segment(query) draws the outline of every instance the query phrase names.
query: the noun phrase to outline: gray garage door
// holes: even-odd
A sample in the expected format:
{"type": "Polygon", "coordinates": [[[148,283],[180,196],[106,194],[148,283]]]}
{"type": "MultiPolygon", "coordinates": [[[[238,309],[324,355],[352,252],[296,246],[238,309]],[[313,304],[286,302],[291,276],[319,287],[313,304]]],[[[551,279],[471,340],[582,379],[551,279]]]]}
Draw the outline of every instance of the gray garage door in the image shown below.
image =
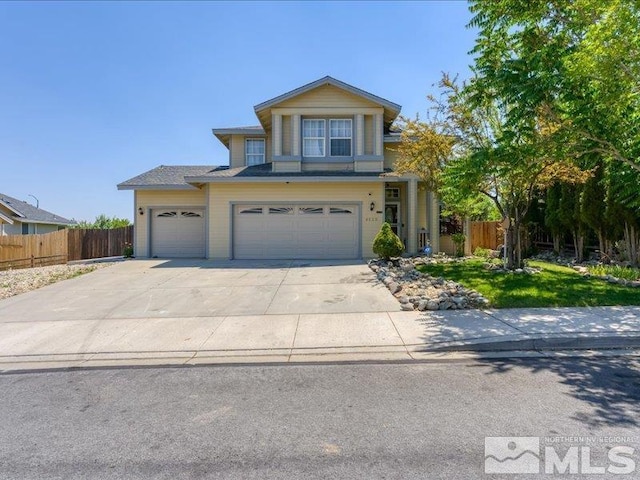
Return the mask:
{"type": "Polygon", "coordinates": [[[204,209],[174,208],[166,209],[153,209],[152,214],[151,241],[151,255],[159,257],[172,257],[201,258],[205,256],[205,232],[204,209]]]}
{"type": "Polygon", "coordinates": [[[307,205],[303,204],[287,205],[255,205],[234,206],[233,231],[233,246],[234,258],[241,259],[353,259],[360,257],[359,212],[357,205],[307,205]]]}

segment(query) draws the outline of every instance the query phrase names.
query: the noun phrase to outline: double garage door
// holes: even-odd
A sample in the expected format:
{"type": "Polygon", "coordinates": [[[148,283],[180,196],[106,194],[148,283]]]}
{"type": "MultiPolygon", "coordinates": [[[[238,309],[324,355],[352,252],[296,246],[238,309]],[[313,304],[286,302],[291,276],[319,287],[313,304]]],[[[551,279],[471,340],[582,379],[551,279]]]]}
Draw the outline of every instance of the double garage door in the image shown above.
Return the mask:
{"type": "Polygon", "coordinates": [[[353,259],[360,257],[359,216],[359,207],[355,205],[309,205],[301,204],[281,205],[255,204],[253,205],[236,205],[233,209],[233,257],[237,259],[353,259]]]}
{"type": "Polygon", "coordinates": [[[155,257],[174,257],[197,258],[205,257],[205,221],[204,209],[176,208],[152,209],[151,242],[151,254],[155,257]]]}

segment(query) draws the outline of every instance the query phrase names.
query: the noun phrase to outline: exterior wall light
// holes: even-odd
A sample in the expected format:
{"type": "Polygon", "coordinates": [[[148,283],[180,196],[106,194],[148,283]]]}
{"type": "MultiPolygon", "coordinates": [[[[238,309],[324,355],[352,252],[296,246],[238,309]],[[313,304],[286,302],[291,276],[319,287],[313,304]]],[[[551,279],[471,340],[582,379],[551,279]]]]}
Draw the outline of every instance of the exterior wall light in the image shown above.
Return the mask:
{"type": "Polygon", "coordinates": [[[370,211],[374,211],[375,209],[375,202],[371,202],[370,205],[370,211]]]}
{"type": "Polygon", "coordinates": [[[139,215],[144,215],[144,211],[142,207],[139,207],[138,210],[139,215]]]}

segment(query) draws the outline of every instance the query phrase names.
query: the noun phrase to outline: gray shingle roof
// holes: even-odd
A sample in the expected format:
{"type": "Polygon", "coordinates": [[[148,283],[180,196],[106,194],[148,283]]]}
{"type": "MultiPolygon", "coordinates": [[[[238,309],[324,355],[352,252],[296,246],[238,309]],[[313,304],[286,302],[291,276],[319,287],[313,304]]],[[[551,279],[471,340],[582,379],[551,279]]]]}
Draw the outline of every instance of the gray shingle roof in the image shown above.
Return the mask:
{"type": "Polygon", "coordinates": [[[264,128],[260,125],[253,126],[245,126],[235,127],[215,128],[211,130],[216,134],[232,134],[236,133],[240,134],[244,133],[255,134],[265,134],[264,128]]]}
{"type": "Polygon", "coordinates": [[[271,162],[259,165],[220,169],[190,176],[187,177],[187,181],[192,181],[197,182],[211,180],[218,178],[233,178],[266,177],[378,177],[382,174],[378,172],[333,171],[314,171],[292,172],[273,172],[271,162]]]}
{"type": "Polygon", "coordinates": [[[155,187],[162,188],[194,188],[185,181],[185,176],[197,176],[228,167],[223,167],[208,165],[173,165],[171,166],[161,165],[155,168],[123,182],[117,185],[119,190],[127,190],[141,187],[151,188],[155,187]]]}
{"type": "Polygon", "coordinates": [[[37,207],[4,194],[0,193],[0,203],[12,210],[20,213],[12,216],[13,219],[23,223],[31,222],[32,223],[46,223],[62,225],[73,225],[73,221],[37,207]]]}

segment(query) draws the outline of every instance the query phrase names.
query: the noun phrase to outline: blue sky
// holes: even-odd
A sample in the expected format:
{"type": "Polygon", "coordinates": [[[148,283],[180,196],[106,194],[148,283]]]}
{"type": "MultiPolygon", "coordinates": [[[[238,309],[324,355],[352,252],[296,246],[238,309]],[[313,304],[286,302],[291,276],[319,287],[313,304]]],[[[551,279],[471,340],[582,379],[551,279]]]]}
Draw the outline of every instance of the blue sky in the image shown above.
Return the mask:
{"type": "Polygon", "coordinates": [[[35,204],[29,193],[39,198],[41,207],[68,218],[93,220],[97,214],[133,218],[132,192],[116,190],[116,184],[161,164],[228,164],[227,151],[211,133],[211,128],[257,124],[253,106],[327,74],[402,105],[404,116],[427,111],[426,95],[432,91],[443,70],[467,78],[475,32],[465,27],[471,17],[464,2],[333,2],[134,2],[0,3],[0,192],[35,204]]]}

